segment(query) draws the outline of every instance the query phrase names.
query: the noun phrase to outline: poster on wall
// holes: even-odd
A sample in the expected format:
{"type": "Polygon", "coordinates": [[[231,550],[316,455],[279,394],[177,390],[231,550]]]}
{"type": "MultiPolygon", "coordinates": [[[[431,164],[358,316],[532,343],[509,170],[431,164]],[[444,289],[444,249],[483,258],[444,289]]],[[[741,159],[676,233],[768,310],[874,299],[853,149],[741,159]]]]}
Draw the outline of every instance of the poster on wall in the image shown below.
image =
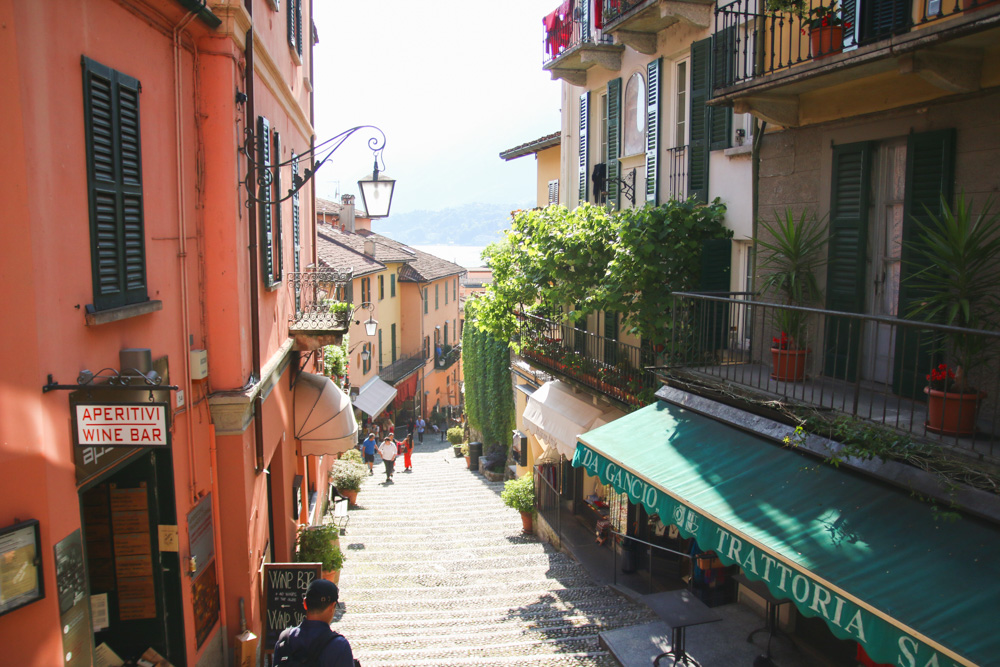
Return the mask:
{"type": "Polygon", "coordinates": [[[196,639],[199,649],[208,638],[219,619],[220,610],[219,599],[219,590],[214,560],[192,583],[192,594],[196,639]]]}
{"type": "Polygon", "coordinates": [[[92,626],[84,565],[81,531],[78,529],[54,546],[56,578],[64,661],[65,667],[89,666],[91,662],[92,640],[92,626]]]}
{"type": "Polygon", "coordinates": [[[0,530],[0,616],[44,597],[44,583],[41,574],[41,563],[39,551],[40,540],[39,523],[36,519],[17,523],[0,530]]]}

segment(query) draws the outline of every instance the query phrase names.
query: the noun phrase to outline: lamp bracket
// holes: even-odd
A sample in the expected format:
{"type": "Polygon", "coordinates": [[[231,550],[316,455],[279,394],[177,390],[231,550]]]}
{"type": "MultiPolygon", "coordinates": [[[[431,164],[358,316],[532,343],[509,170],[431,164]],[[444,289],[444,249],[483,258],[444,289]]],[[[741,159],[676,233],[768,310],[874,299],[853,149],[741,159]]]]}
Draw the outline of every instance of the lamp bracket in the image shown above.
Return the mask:
{"type": "Polygon", "coordinates": [[[128,369],[128,375],[113,368],[104,368],[96,373],[86,370],[81,371],[77,379],[77,384],[63,385],[54,381],[53,374],[48,374],[46,384],[42,386],[42,393],[57,390],[67,390],[72,391],[81,390],[125,390],[148,391],[154,389],[175,391],[180,388],[175,385],[162,385],[162,378],[154,370],[146,374],[134,368],[128,369]],[[107,380],[99,384],[97,380],[107,380]]]}
{"type": "MultiPolygon", "coordinates": [[[[609,180],[609,183],[617,183],[621,189],[620,194],[622,198],[627,199],[634,207],[635,203],[635,192],[636,168],[632,168],[627,179],[621,179],[621,178],[609,180]]],[[[607,197],[608,192],[602,193],[607,197]]]]}

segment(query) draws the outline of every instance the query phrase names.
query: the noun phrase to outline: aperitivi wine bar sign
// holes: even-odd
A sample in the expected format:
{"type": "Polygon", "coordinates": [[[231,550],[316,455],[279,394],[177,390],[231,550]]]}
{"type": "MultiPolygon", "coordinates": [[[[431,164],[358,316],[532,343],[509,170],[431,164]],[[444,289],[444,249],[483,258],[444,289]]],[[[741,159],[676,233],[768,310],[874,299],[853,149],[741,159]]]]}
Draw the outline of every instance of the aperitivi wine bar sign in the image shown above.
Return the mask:
{"type": "Polygon", "coordinates": [[[74,415],[76,444],[82,447],[99,446],[112,447],[116,446],[141,447],[165,447],[170,445],[167,403],[146,403],[129,404],[113,403],[79,403],[74,405],[74,415]]]}

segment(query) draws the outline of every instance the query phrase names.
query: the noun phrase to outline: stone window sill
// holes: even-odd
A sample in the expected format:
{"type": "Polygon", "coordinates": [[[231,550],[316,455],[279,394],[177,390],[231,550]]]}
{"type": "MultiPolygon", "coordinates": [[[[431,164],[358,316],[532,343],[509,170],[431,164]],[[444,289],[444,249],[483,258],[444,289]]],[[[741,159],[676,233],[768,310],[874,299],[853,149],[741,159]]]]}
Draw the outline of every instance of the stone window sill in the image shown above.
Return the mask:
{"type": "Polygon", "coordinates": [[[109,309],[97,311],[90,303],[86,307],[86,325],[91,326],[100,325],[140,316],[162,310],[163,305],[161,300],[150,300],[145,302],[109,309]]]}
{"type": "Polygon", "coordinates": [[[734,157],[751,154],[752,150],[752,143],[748,141],[748,142],[741,146],[735,146],[724,150],[724,155],[728,157],[734,157]]]}

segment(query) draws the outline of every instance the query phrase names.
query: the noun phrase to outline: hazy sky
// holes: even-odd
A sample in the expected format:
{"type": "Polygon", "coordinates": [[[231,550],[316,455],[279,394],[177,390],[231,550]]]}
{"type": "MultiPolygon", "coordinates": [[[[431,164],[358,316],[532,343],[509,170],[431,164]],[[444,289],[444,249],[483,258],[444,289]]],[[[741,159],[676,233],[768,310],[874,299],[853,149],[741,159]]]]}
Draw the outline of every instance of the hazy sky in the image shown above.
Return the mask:
{"type": "MultiPolygon", "coordinates": [[[[560,85],[542,70],[542,17],[559,5],[558,0],[505,0],[501,2],[450,0],[419,2],[412,0],[317,0],[313,4],[320,42],[315,47],[315,93],[317,138],[321,141],[357,125],[371,124],[380,127],[388,137],[384,157],[387,173],[397,180],[391,211],[436,210],[474,202],[512,204],[533,203],[535,196],[535,160],[530,155],[507,163],[497,156],[501,151],[559,130],[560,85]]],[[[333,198],[339,180],[341,193],[357,193],[357,179],[371,172],[372,155],[366,144],[369,136],[358,132],[317,173],[319,197],[333,198]]]]}

